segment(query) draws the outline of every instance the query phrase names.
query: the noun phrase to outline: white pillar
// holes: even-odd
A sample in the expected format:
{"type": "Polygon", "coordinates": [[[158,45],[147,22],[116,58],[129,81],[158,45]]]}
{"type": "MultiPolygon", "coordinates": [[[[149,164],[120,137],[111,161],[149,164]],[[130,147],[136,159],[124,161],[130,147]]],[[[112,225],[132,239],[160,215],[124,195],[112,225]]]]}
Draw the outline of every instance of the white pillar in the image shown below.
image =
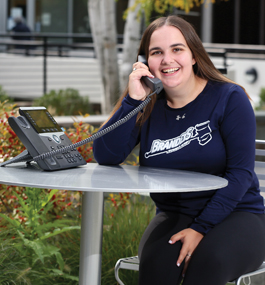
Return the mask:
{"type": "Polygon", "coordinates": [[[35,31],[35,0],[27,0],[26,6],[27,12],[27,17],[26,22],[28,26],[31,30],[31,31],[35,31]]]}
{"type": "Polygon", "coordinates": [[[7,31],[7,14],[8,0],[1,0],[0,3],[0,32],[4,32],[3,33],[7,31]]]}
{"type": "Polygon", "coordinates": [[[212,41],[212,11],[213,6],[212,2],[208,1],[204,1],[202,8],[202,25],[201,38],[202,42],[207,43],[211,43],[212,41]]]}

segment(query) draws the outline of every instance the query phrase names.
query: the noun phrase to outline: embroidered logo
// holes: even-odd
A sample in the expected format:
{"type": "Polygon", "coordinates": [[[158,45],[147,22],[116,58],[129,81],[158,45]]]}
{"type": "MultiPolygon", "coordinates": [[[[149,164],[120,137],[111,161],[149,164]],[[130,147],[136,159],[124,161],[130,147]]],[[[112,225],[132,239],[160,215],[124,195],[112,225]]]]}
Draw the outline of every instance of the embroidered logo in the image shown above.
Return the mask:
{"type": "Polygon", "coordinates": [[[163,140],[157,139],[153,141],[150,151],[145,153],[145,158],[149,159],[147,158],[154,156],[164,154],[168,154],[177,151],[182,148],[190,144],[190,142],[194,140],[198,140],[198,143],[203,146],[207,144],[212,138],[211,131],[212,133],[212,131],[209,125],[210,121],[208,119],[208,121],[198,124],[195,125],[195,127],[190,127],[184,132],[179,136],[171,139],[165,140],[163,140]]]}
{"type": "Polygon", "coordinates": [[[185,114],[181,116],[180,115],[176,116],[176,120],[185,119],[185,115],[187,114],[185,114]]]}

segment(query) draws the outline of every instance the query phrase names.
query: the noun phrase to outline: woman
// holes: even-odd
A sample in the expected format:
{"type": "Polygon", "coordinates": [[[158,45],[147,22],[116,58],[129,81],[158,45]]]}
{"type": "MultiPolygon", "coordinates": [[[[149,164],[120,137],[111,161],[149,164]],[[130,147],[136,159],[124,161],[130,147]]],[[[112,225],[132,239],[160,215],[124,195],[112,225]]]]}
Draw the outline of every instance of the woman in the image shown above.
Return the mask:
{"type": "Polygon", "coordinates": [[[179,284],[184,276],[183,285],[201,284],[206,285],[224,285],[228,282],[249,271],[254,270],[261,264],[265,257],[265,220],[263,199],[259,192],[258,180],[254,172],[255,146],[255,117],[248,97],[243,88],[230,81],[216,70],[192,26],[184,20],[176,16],[170,16],[157,19],[147,28],[142,38],[138,54],[145,54],[150,68],[140,62],[136,62],[130,75],[127,89],[104,127],[108,126],[124,116],[141,103],[151,91],[141,80],[142,76],[157,77],[162,81],[164,89],[159,98],[154,98],[144,111],[115,130],[94,142],[94,155],[99,164],[118,164],[122,162],[138,142],[140,142],[140,164],[146,166],[181,169],[202,172],[222,176],[228,180],[228,186],[219,190],[190,193],[174,193],[150,194],[159,211],[144,233],[139,248],[140,267],[139,276],[139,284],[143,285],[179,284]]]}

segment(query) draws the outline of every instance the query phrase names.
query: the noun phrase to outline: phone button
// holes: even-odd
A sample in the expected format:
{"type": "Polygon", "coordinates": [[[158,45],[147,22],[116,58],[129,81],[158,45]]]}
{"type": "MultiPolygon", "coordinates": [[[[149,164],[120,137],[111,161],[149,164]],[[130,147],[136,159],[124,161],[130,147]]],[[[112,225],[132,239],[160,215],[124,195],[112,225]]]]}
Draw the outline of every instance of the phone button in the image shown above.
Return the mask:
{"type": "Polygon", "coordinates": [[[61,143],[61,139],[56,135],[54,135],[52,136],[55,142],[57,143],[61,143]]]}
{"type": "Polygon", "coordinates": [[[18,118],[19,125],[24,128],[30,128],[30,126],[26,120],[25,121],[24,117],[20,116],[18,118]]]}

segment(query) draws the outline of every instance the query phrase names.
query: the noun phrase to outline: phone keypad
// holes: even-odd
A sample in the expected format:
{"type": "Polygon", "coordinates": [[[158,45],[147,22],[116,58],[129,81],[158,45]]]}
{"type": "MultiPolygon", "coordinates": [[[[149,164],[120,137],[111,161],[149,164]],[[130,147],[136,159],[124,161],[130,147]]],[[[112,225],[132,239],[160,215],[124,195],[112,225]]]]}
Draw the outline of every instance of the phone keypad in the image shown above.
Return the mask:
{"type": "MultiPolygon", "coordinates": [[[[62,156],[69,162],[67,163],[75,163],[79,161],[77,160],[82,160],[82,155],[75,149],[73,149],[69,151],[62,152],[62,156]]],[[[59,149],[60,149],[66,146],[61,145],[56,147],[59,149]]],[[[60,158],[61,160],[61,157],[60,158]]]]}

